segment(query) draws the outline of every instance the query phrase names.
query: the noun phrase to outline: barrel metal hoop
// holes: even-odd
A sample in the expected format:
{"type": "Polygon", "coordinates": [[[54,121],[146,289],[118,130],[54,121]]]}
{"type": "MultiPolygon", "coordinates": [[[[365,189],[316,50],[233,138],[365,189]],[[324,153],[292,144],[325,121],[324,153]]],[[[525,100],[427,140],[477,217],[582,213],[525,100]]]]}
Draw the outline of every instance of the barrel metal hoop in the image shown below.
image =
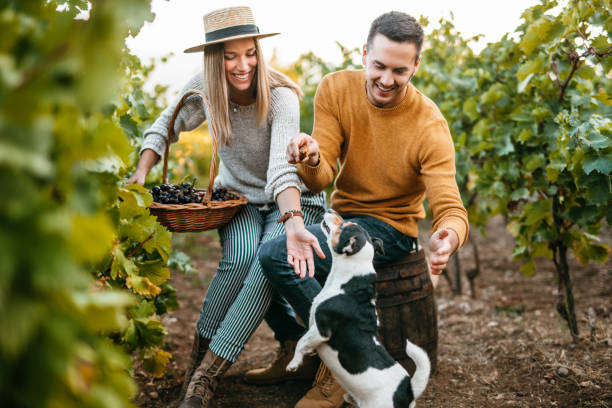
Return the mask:
{"type": "Polygon", "coordinates": [[[405,268],[390,269],[386,269],[383,271],[377,272],[376,277],[376,282],[381,282],[403,278],[408,278],[420,275],[426,272],[427,270],[425,266],[421,267],[421,268],[411,265],[405,268]]]}
{"type": "Polygon", "coordinates": [[[430,296],[433,289],[433,286],[431,282],[427,282],[422,286],[420,290],[406,294],[407,293],[401,293],[396,295],[392,297],[377,298],[376,303],[377,308],[385,308],[392,307],[405,304],[410,303],[423,298],[430,296]]]}
{"type": "Polygon", "coordinates": [[[394,262],[382,265],[378,265],[375,267],[376,273],[376,281],[379,282],[401,278],[407,278],[419,275],[427,272],[427,268],[425,260],[424,252],[422,249],[418,251],[410,253],[409,255],[394,262]]]}

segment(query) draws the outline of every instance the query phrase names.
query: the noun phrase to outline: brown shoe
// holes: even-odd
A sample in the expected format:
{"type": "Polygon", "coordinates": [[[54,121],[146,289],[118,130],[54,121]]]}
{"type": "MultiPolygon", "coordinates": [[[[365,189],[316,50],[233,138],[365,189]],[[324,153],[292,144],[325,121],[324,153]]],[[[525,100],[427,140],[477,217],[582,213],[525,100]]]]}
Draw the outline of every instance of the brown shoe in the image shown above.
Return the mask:
{"type": "Polygon", "coordinates": [[[232,364],[232,363],[214,354],[211,350],[207,350],[201,364],[195,371],[189,383],[185,397],[179,408],[208,408],[220,379],[223,374],[232,364]]]}
{"type": "Polygon", "coordinates": [[[341,408],[345,401],[344,396],[345,392],[333,377],[330,371],[322,362],[317,373],[315,382],[312,388],[298,402],[295,406],[295,408],[341,408]]]}
{"type": "Polygon", "coordinates": [[[201,363],[210,343],[210,339],[205,338],[199,335],[197,329],[194,335],[194,339],[192,349],[185,373],[183,384],[178,399],[181,400],[183,399],[185,395],[190,381],[196,369],[201,363]]]}
{"type": "Polygon", "coordinates": [[[287,372],[286,367],[293,357],[297,342],[294,340],[287,340],[282,343],[275,359],[268,367],[250,370],[245,373],[244,377],[244,381],[251,384],[260,385],[276,384],[292,380],[297,380],[312,381],[318,368],[320,360],[318,355],[305,356],[303,363],[296,372],[287,372]]]}

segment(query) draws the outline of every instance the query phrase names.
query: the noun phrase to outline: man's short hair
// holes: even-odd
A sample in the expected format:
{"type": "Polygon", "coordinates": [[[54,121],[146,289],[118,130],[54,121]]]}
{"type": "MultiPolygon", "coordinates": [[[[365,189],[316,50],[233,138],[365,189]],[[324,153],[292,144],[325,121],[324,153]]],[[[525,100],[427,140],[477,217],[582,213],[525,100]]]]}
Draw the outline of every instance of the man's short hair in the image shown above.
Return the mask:
{"type": "Polygon", "coordinates": [[[372,41],[377,34],[381,34],[393,41],[398,42],[407,42],[415,44],[417,51],[417,58],[420,53],[424,38],[424,33],[421,24],[413,17],[405,13],[396,11],[392,11],[381,15],[372,22],[367,39],[367,49],[370,49],[372,41]]]}

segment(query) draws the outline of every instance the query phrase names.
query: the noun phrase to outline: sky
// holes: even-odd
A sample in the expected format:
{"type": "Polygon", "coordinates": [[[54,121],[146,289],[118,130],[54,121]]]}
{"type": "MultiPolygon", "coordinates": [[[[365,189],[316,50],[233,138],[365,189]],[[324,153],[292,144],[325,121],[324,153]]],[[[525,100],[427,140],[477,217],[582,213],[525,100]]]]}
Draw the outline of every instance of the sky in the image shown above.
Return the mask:
{"type": "Polygon", "coordinates": [[[453,13],[455,27],[465,37],[483,34],[485,38],[478,44],[477,51],[488,43],[498,41],[506,33],[511,32],[522,23],[520,17],[524,9],[538,4],[539,0],[429,0],[425,1],[395,0],[361,1],[357,0],[313,0],[291,1],[252,0],[152,0],[152,11],[157,15],[152,23],[146,23],[138,35],[126,41],[129,49],[145,62],[172,54],[167,63],[159,65],[151,77],[148,86],[159,83],[169,85],[169,95],[176,93],[190,77],[202,69],[202,53],[184,54],[183,49],[204,43],[203,15],[215,9],[234,6],[250,6],[253,12],[256,23],[262,33],[280,32],[280,35],[261,40],[263,55],[268,61],[275,51],[279,63],[286,65],[296,61],[301,54],[311,51],[326,61],[339,62],[341,57],[336,41],[349,48],[360,47],[364,44],[372,20],[387,11],[396,10],[406,12],[418,19],[420,15],[427,17],[430,23],[425,32],[436,26],[440,18],[450,19],[453,13]]]}

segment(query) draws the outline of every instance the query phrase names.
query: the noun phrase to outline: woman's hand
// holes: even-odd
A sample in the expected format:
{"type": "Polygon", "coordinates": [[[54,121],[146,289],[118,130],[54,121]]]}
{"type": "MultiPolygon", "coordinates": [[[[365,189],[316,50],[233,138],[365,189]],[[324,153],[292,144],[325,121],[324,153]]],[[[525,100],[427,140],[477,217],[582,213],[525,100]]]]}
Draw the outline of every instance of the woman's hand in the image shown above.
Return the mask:
{"type": "Polygon", "coordinates": [[[146,175],[148,174],[137,171],[127,180],[126,185],[137,184],[144,186],[146,175]]]}
{"type": "Polygon", "coordinates": [[[294,267],[294,272],[302,278],[305,278],[307,273],[309,278],[314,277],[315,269],[314,264],[313,249],[320,258],[326,258],[322,250],[316,237],[304,227],[303,220],[299,217],[293,217],[285,222],[287,253],[287,260],[290,265],[294,267]]]}
{"type": "Polygon", "coordinates": [[[126,185],[134,184],[138,184],[144,186],[145,180],[147,175],[150,171],[154,165],[161,157],[151,149],[145,149],[142,154],[138,163],[137,168],[134,174],[127,180],[126,185]]]}

